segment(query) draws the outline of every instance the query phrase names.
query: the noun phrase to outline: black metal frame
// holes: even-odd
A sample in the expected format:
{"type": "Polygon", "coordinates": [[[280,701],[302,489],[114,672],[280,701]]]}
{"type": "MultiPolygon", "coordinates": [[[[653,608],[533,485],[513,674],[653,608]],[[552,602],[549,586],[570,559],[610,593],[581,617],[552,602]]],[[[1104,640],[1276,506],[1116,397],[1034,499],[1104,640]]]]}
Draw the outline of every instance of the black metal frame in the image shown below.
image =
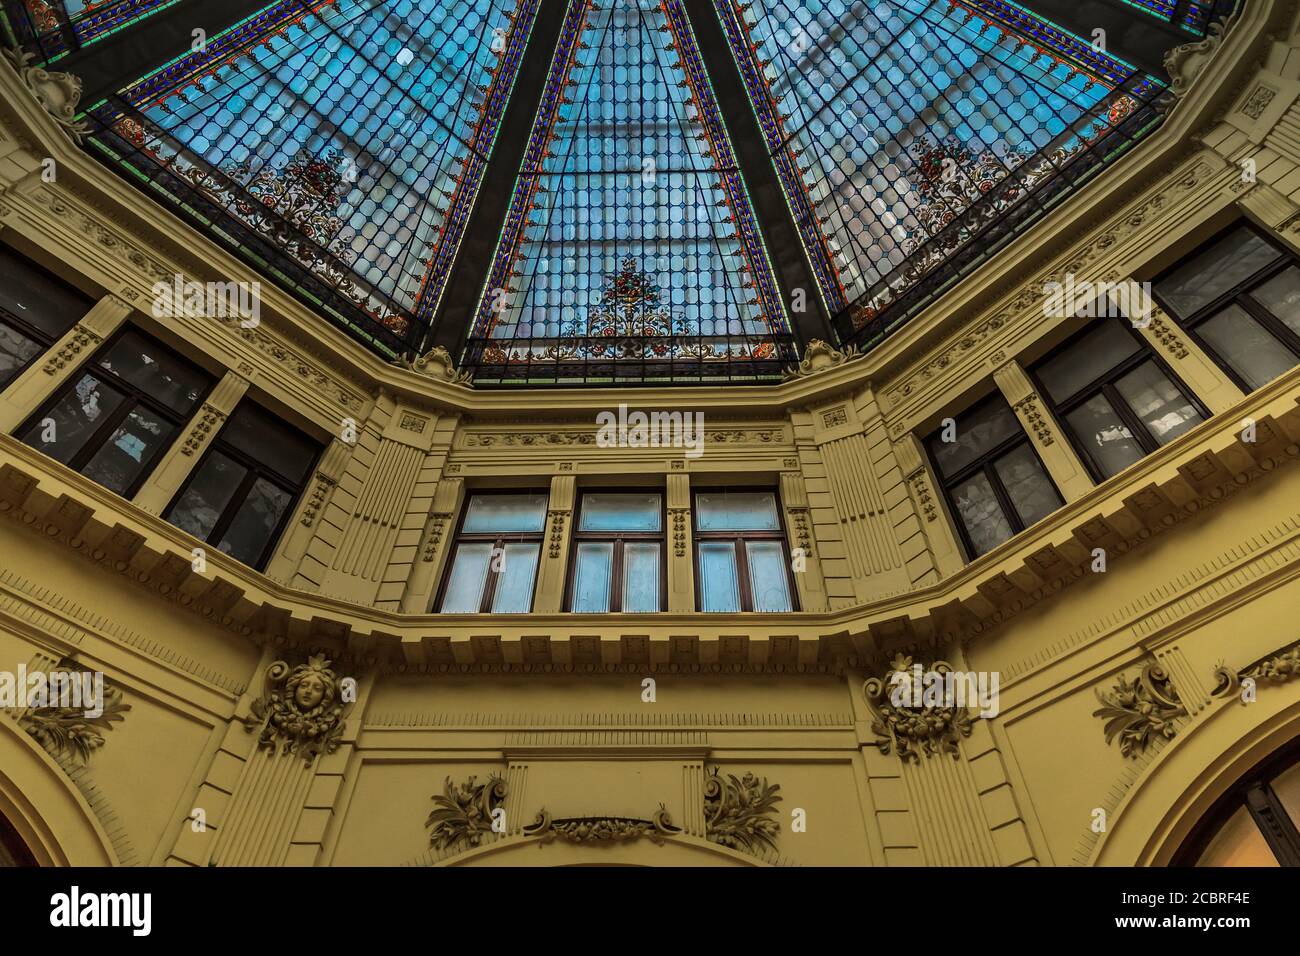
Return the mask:
{"type": "MultiPolygon", "coordinates": [[[[0,391],[4,390],[34,364],[41,360],[43,356],[58,340],[50,337],[48,333],[38,329],[14,313],[0,306],[0,324],[34,342],[41,347],[21,366],[16,368],[8,382],[0,381],[0,391]]],[[[80,317],[77,317],[69,324],[69,328],[76,324],[80,317]]]]}
{"type": "Polygon", "coordinates": [[[982,473],[989,484],[1002,512],[1012,529],[1012,538],[1027,528],[994,466],[995,461],[1022,445],[1026,445],[1039,463],[1048,484],[1057,497],[1060,506],[1066,502],[1029,436],[1000,392],[995,392],[987,397],[973,404],[960,414],[964,416],[972,414],[985,406],[1001,402],[1008,407],[1018,426],[1017,430],[970,462],[951,477],[945,476],[934,455],[932,445],[943,429],[937,430],[926,438],[924,444],[932,472],[944,498],[951,523],[957,532],[968,562],[979,557],[951,494],[952,490],[978,473],[982,473]]]}
{"type": "Polygon", "coordinates": [[[566,570],[565,610],[574,613],[602,613],[598,612],[578,612],[573,610],[578,548],[580,543],[613,543],[608,613],[623,613],[621,605],[623,588],[623,545],[625,541],[648,541],[660,544],[659,581],[659,607],[655,614],[667,609],[667,516],[665,491],[660,488],[643,491],[639,489],[623,487],[619,488],[592,488],[579,490],[566,570]],[[594,494],[639,494],[656,494],[659,498],[660,527],[658,532],[618,531],[581,531],[582,507],[586,496],[594,494]]]}
{"type": "Polygon", "coordinates": [[[1243,804],[1282,867],[1300,867],[1300,832],[1270,787],[1270,781],[1300,760],[1300,741],[1292,741],[1251,770],[1219,798],[1184,841],[1171,861],[1171,866],[1194,866],[1221,829],[1243,804]]]}
{"type": "Polygon", "coordinates": [[[1254,390],[1200,333],[1198,327],[1230,304],[1237,304],[1279,341],[1294,357],[1293,365],[1300,362],[1300,336],[1250,296],[1250,291],[1292,266],[1300,266],[1300,257],[1267,232],[1244,220],[1237,220],[1158,275],[1152,282],[1152,296],[1166,313],[1194,339],[1197,344],[1244,393],[1249,394],[1254,390]],[[1182,317],[1163,300],[1158,290],[1159,282],[1240,228],[1246,228],[1278,251],[1280,257],[1186,317],[1182,317]]]}
{"type": "Polygon", "coordinates": [[[171,441],[158,447],[129,486],[119,494],[127,500],[133,498],[174,443],[181,438],[185,427],[219,381],[209,370],[185,357],[142,329],[128,323],[120,328],[97,350],[88,357],[42,405],[15,430],[14,435],[20,435],[39,422],[74,389],[84,375],[89,374],[101,379],[106,386],[126,394],[126,399],[96,427],[82,447],[64,466],[79,473],[137,405],[144,405],[150,412],[174,425],[176,429],[171,441]],[[99,366],[98,362],[127,332],[135,332],[180,362],[197,370],[209,379],[207,386],[195,401],[189,416],[183,417],[134,384],[99,366]]]}
{"type": "MultiPolygon", "coordinates": [[[[223,509],[218,519],[204,541],[209,544],[220,541],[246,500],[249,492],[259,477],[290,494],[290,502],[256,560],[250,566],[259,571],[263,570],[272,555],[308,486],[325,448],[318,445],[317,451],[301,482],[295,482],[241,449],[223,441],[222,433],[219,429],[212,437],[208,447],[162,514],[163,519],[170,522],[172,513],[192,484],[197,479],[212,454],[219,453],[248,469],[248,473],[223,509]]],[[[291,427],[281,421],[285,428],[291,427]]],[[[239,411],[237,406],[232,416],[239,411]]]]}
{"type": "Polygon", "coordinates": [[[753,613],[753,587],[750,578],[745,540],[776,540],[781,544],[792,611],[798,611],[800,607],[798,592],[792,569],[785,518],[779,490],[769,486],[741,487],[692,488],[692,508],[693,556],[696,582],[695,607],[697,612],[704,613],[700,583],[700,543],[711,541],[734,541],[737,565],[737,582],[740,595],[741,612],[753,613]],[[729,493],[771,493],[773,497],[778,520],[778,529],[771,531],[752,530],[740,531],[700,531],[698,527],[698,506],[696,500],[700,494],[724,494],[729,493]]]}
{"type": "MultiPolygon", "coordinates": [[[[542,530],[537,532],[519,532],[465,533],[463,527],[473,498],[500,495],[538,494],[548,497],[547,517],[549,517],[549,489],[527,488],[510,488],[506,489],[488,489],[466,492],[437,593],[431,607],[431,613],[440,613],[455,564],[460,545],[466,543],[490,543],[495,553],[507,543],[536,543],[539,548],[538,572],[534,577],[532,598],[529,609],[535,600],[541,565],[541,549],[545,540],[546,517],[543,521],[542,530]]],[[[492,613],[491,608],[501,571],[493,567],[490,559],[485,584],[478,612],[456,612],[459,613],[492,613]]]]}
{"type": "Polygon", "coordinates": [[[1105,473],[1087,445],[1074,431],[1065,417],[1072,411],[1100,393],[1105,397],[1146,457],[1161,447],[1113,384],[1140,365],[1151,361],[1166,375],[1174,386],[1206,421],[1212,414],[1133,326],[1129,319],[1121,317],[1099,320],[1119,323],[1138,345],[1138,349],[1120,363],[1077,390],[1065,401],[1054,400],[1040,378],[1039,371],[1045,363],[1067,351],[1097,328],[1090,322],[1037,361],[1027,371],[1045,405],[1054,416],[1096,482],[1101,483],[1114,476],[1105,473]]]}

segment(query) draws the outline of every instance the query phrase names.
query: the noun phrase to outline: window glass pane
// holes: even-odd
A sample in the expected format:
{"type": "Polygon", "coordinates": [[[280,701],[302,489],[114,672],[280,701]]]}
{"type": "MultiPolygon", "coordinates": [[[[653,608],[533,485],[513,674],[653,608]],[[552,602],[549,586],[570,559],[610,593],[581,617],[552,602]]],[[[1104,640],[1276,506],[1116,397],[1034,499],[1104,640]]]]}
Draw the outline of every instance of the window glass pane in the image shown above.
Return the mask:
{"type": "Polygon", "coordinates": [[[242,402],[221,430],[220,440],[243,452],[255,461],[297,485],[304,482],[320,451],[320,445],[298,430],[279,421],[254,403],[242,402]]]}
{"type": "Polygon", "coordinates": [[[1296,827],[1300,829],[1300,763],[1296,763],[1273,779],[1270,785],[1275,795],[1292,820],[1296,827]]]}
{"type": "Polygon", "coordinates": [[[91,299],[11,250],[0,247],[0,311],[6,311],[49,335],[51,340],[61,338],[76,321],[84,316],[94,304],[91,299]]]}
{"type": "Polygon", "coordinates": [[[34,356],[43,350],[44,346],[23,333],[0,322],[0,389],[4,388],[34,356]]]}
{"type": "Polygon", "coordinates": [[[931,439],[930,446],[935,463],[943,475],[952,476],[989,450],[1013,435],[1022,434],[1019,423],[1009,405],[998,397],[956,418],[954,441],[948,442],[942,441],[942,431],[931,439]]]}
{"type": "Polygon", "coordinates": [[[735,546],[732,542],[712,541],[702,541],[699,546],[700,581],[699,585],[702,610],[710,612],[732,612],[741,610],[738,577],[735,558],[735,546]]]}
{"type": "Polygon", "coordinates": [[[779,612],[792,610],[784,552],[781,543],[776,541],[747,541],[745,545],[753,594],[753,607],[754,611],[779,612]]]}
{"type": "Polygon", "coordinates": [[[1038,458],[1027,444],[1019,446],[996,461],[994,467],[1023,524],[1028,527],[1057,509],[1061,504],[1060,497],[1038,458]]]}
{"type": "Polygon", "coordinates": [[[1187,431],[1203,420],[1199,412],[1166,375],[1152,362],[1145,362],[1116,382],[1116,389],[1127,402],[1159,444],[1165,444],[1187,431]]]}
{"type": "Polygon", "coordinates": [[[548,496],[544,494],[482,494],[471,497],[463,528],[464,533],[510,533],[541,532],[544,528],[548,496]]]}
{"type": "Polygon", "coordinates": [[[1195,864],[1198,867],[1277,867],[1279,864],[1246,808],[1241,806],[1215,836],[1195,864]]]}
{"type": "Polygon", "coordinates": [[[235,516],[223,535],[217,547],[222,551],[247,564],[256,566],[292,501],[292,495],[263,478],[258,478],[253,484],[246,498],[239,506],[235,516]]]}
{"type": "Polygon", "coordinates": [[[1300,336],[1300,268],[1292,265],[1250,292],[1251,296],[1300,336]]]}
{"type": "Polygon", "coordinates": [[[22,437],[23,441],[66,465],[78,453],[100,425],[125,399],[121,393],[90,375],[83,375],[74,387],[64,395],[46,415],[32,423],[22,437]],[[46,427],[41,422],[46,418],[53,420],[53,441],[46,443],[43,439],[46,427]]]}
{"type": "Polygon", "coordinates": [[[1106,477],[1113,475],[1144,457],[1144,452],[1104,395],[1098,394],[1065,416],[1066,421],[1106,477]]]}
{"type": "Polygon", "coordinates": [[[610,604],[610,589],[614,544],[609,542],[579,542],[577,551],[572,606],[575,612],[591,613],[608,611],[610,604]]]}
{"type": "Polygon", "coordinates": [[[440,610],[444,613],[479,613],[485,586],[493,547],[489,542],[461,544],[457,546],[450,575],[440,610]]]}
{"type": "Polygon", "coordinates": [[[1249,228],[1241,227],[1154,285],[1154,290],[1177,316],[1186,317],[1279,258],[1281,253],[1249,228]]]}
{"type": "Polygon", "coordinates": [[[659,542],[629,541],[624,543],[623,558],[623,576],[622,611],[629,613],[641,613],[656,612],[660,610],[660,593],[661,571],[660,546],[659,542]]]}
{"type": "Polygon", "coordinates": [[[986,476],[981,471],[952,489],[951,496],[958,518],[966,529],[976,558],[1010,538],[1014,532],[998,501],[986,476]]]}
{"type": "Polygon", "coordinates": [[[1118,320],[1106,320],[1090,333],[1084,336],[1062,352],[1037,367],[1037,374],[1048,394],[1058,402],[1063,402],[1074,396],[1083,388],[1104,375],[1140,349],[1138,341],[1118,320]]]}
{"type": "Polygon", "coordinates": [[[206,540],[247,474],[247,469],[217,451],[208,455],[184,492],[165,518],[179,528],[199,538],[206,540]]]}
{"type": "Polygon", "coordinates": [[[499,566],[499,574],[490,611],[496,613],[525,613],[531,610],[534,582],[540,546],[535,543],[505,543],[499,566]]]}
{"type": "Polygon", "coordinates": [[[1296,364],[1296,357],[1272,334],[1235,302],[1197,326],[1196,330],[1216,354],[1243,379],[1252,390],[1263,386],[1296,364]]]}
{"type": "Polygon", "coordinates": [[[114,431],[108,441],[97,450],[81,470],[85,476],[120,494],[126,492],[146,468],[151,465],[157,453],[170,443],[176,427],[142,405],[137,405],[114,431]]]}
{"type": "Polygon", "coordinates": [[[593,493],[583,495],[580,531],[615,531],[658,532],[661,528],[661,498],[659,494],[615,494],[593,493]]]}
{"type": "Polygon", "coordinates": [[[193,365],[178,358],[159,344],[134,330],[127,330],[99,360],[100,367],[111,371],[179,414],[189,414],[212,381],[209,376],[193,365]]]}
{"type": "Polygon", "coordinates": [[[701,493],[696,496],[696,519],[698,529],[702,531],[778,530],[780,526],[776,506],[775,495],[770,492],[731,492],[727,493],[701,493]]]}

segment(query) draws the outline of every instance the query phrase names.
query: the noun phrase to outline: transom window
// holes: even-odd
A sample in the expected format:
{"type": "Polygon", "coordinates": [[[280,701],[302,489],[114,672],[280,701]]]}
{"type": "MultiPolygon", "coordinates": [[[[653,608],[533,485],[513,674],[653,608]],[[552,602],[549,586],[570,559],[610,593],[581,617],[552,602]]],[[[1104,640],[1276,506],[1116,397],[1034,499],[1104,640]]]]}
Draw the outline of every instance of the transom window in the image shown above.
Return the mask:
{"type": "Polygon", "coordinates": [[[694,519],[697,572],[697,607],[706,612],[773,612],[793,610],[795,592],[776,495],[770,491],[698,491],[694,497],[694,519]]]}
{"type": "Polygon", "coordinates": [[[1194,253],[1189,259],[1171,269],[1153,284],[1153,293],[1163,308],[1176,318],[1226,373],[1247,393],[1259,388],[1300,362],[1300,268],[1297,258],[1246,225],[1239,225],[1194,253]]]}
{"type": "Polygon", "coordinates": [[[1063,501],[1010,406],[1001,395],[997,393],[938,430],[925,442],[962,541],[971,559],[980,556],[1059,508],[1063,501]]]}
{"type": "Polygon", "coordinates": [[[0,272],[5,278],[0,287],[0,389],[5,388],[41,354],[62,337],[94,305],[91,300],[18,254],[0,245],[0,272]]]}
{"type": "Polygon", "coordinates": [[[1109,319],[1090,323],[1030,371],[1046,401],[1060,421],[1095,479],[1104,481],[1205,420],[1208,413],[1154,353],[1127,319],[1109,319]]]}
{"type": "Polygon", "coordinates": [[[258,570],[265,566],[321,452],[321,445],[252,403],[245,401],[230,417],[165,514],[166,520],[258,570]]]}
{"type": "Polygon", "coordinates": [[[578,521],[574,531],[573,562],[570,577],[569,607],[574,612],[613,612],[644,613],[661,611],[666,601],[666,577],[663,558],[664,538],[663,502],[661,493],[622,493],[590,492],[582,495],[578,521]]]}
{"type": "Polygon", "coordinates": [[[21,440],[115,492],[130,498],[138,489],[213,385],[213,377],[155,340],[129,326],[107,343],[79,376],[75,376],[17,432],[21,440]]]}
{"type": "Polygon", "coordinates": [[[469,497],[463,514],[438,608],[443,613],[523,613],[531,611],[537,570],[547,511],[548,494],[535,492],[513,493],[476,493],[469,497]]]}
{"type": "Polygon", "coordinates": [[[1293,743],[1258,766],[1230,788],[1204,818],[1181,848],[1172,864],[1204,867],[1300,867],[1300,747],[1293,743]]]}

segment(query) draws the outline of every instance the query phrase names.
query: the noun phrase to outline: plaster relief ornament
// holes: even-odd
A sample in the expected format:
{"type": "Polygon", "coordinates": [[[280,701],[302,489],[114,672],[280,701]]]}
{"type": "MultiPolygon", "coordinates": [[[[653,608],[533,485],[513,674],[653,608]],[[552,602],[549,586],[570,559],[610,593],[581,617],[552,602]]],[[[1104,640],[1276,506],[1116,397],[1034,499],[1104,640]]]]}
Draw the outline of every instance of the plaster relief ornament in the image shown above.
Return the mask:
{"type": "Polygon", "coordinates": [[[1093,712],[1093,716],[1105,718],[1104,732],[1107,745],[1118,736],[1122,755],[1128,757],[1143,752],[1160,739],[1169,740],[1176,735],[1179,725],[1178,721],[1188,713],[1167,675],[1158,663],[1153,662],[1144,667],[1137,677],[1127,681],[1121,674],[1117,679],[1115,688],[1108,693],[1096,692],[1102,707],[1093,712]]]}
{"type": "Polygon", "coordinates": [[[538,837],[539,847],[558,839],[571,843],[613,843],[634,841],[644,836],[657,845],[663,845],[667,838],[680,833],[681,829],[673,826],[668,810],[661,804],[650,820],[612,816],[593,816],[555,819],[543,807],[534,823],[524,828],[523,832],[526,837],[538,837]]]}
{"type": "MultiPolygon", "coordinates": [[[[917,683],[918,679],[910,657],[900,654],[893,659],[884,677],[867,679],[863,685],[864,697],[874,716],[871,729],[878,736],[877,745],[884,755],[896,746],[899,757],[905,762],[944,753],[958,759],[960,739],[971,735],[972,723],[967,708],[955,705],[956,698],[940,695],[937,701],[928,699],[924,690],[917,683]],[[899,698],[907,700],[905,704],[894,703],[899,698]],[[900,687],[907,692],[898,695],[900,687]]],[[[931,679],[934,686],[948,685],[947,676],[954,670],[947,662],[935,661],[925,673],[944,680],[931,679]]]]}
{"type": "Polygon", "coordinates": [[[1208,24],[1206,37],[1199,41],[1181,45],[1170,50],[1164,55],[1163,64],[1171,79],[1171,92],[1178,97],[1184,96],[1221,45],[1226,34],[1235,21],[1235,17],[1228,17],[1224,22],[1214,21],[1208,24]]]}
{"type": "Polygon", "coordinates": [[[450,776],[446,777],[444,793],[432,795],[435,806],[425,825],[431,828],[431,845],[440,850],[462,844],[466,847],[478,847],[485,834],[492,832],[496,811],[503,807],[507,791],[506,781],[494,773],[483,784],[476,784],[476,776],[470,776],[465,784],[458,786],[454,785],[450,776]]]}
{"type": "Polygon", "coordinates": [[[22,49],[5,49],[3,54],[24,85],[74,142],[79,144],[86,131],[85,124],[74,119],[82,92],[82,82],[77,76],[63,72],[49,72],[41,68],[28,66],[34,55],[22,49]]]}
{"type": "Polygon", "coordinates": [[[428,376],[438,380],[460,385],[469,385],[472,377],[470,371],[461,371],[457,369],[447,349],[441,346],[435,346],[423,355],[413,360],[405,356],[394,360],[393,364],[428,376]]]}
{"type": "Polygon", "coordinates": [[[811,375],[830,368],[838,366],[860,356],[857,346],[851,345],[842,350],[837,349],[820,339],[814,338],[807,343],[802,361],[797,365],[787,369],[784,376],[786,380],[811,375]]]}
{"type": "Polygon", "coordinates": [[[724,781],[715,766],[705,783],[706,838],[721,845],[751,853],[766,849],[775,851],[775,838],[781,829],[775,817],[775,804],[783,799],[778,793],[780,785],[769,785],[766,778],[761,779],[748,772],[739,778],[729,773],[724,781]]]}
{"type": "Polygon", "coordinates": [[[113,724],[124,720],[124,714],[131,709],[131,705],[124,703],[121,688],[104,685],[98,715],[90,716],[84,706],[54,706],[33,708],[21,717],[19,723],[52,756],[69,756],[74,762],[87,763],[93,751],[103,746],[105,742],[104,734],[113,728],[113,724]]]}
{"type": "Polygon", "coordinates": [[[284,661],[276,661],[267,668],[265,679],[267,689],[263,696],[252,704],[252,714],[244,720],[247,732],[260,731],[258,746],[274,752],[278,746],[281,753],[296,753],[309,762],[321,753],[332,753],[337,749],[344,725],[343,715],[344,704],[339,698],[339,680],[331,667],[331,661],[322,654],[310,656],[308,662],[292,668],[284,661]]]}
{"type": "MultiPolygon", "coordinates": [[[[1224,666],[1216,668],[1215,675],[1218,682],[1213,692],[1217,696],[1235,696],[1241,689],[1243,681],[1249,680],[1257,684],[1282,684],[1300,676],[1300,644],[1295,644],[1248,667],[1238,673],[1224,666]]],[[[1247,702],[1244,696],[1242,702],[1247,702]]]]}

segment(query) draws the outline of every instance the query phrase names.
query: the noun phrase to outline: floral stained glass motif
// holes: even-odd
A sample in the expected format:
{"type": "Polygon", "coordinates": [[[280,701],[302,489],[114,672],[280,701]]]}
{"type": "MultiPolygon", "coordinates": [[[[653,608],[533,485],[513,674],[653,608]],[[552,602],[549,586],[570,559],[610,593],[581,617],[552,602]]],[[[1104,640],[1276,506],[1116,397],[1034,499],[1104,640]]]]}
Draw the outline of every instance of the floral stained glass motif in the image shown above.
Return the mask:
{"type": "Polygon", "coordinates": [[[557,377],[664,378],[734,376],[739,365],[789,360],[789,328],[762,238],[692,31],[679,0],[571,0],[506,220],[476,316],[466,360],[478,369],[477,378],[557,377]],[[590,362],[609,362],[594,375],[590,362]]]}
{"type": "Polygon", "coordinates": [[[1027,220],[1046,192],[1070,187],[1082,174],[1064,177],[1061,172],[1085,154],[1114,156],[1125,143],[1108,139],[1161,91],[1156,81],[1019,6],[1002,0],[880,0],[757,0],[742,7],[736,0],[714,0],[823,297],[842,337],[869,346],[934,291],[952,281],[967,256],[973,263],[1027,220]]]}
{"type": "Polygon", "coordinates": [[[479,186],[537,9],[539,0],[453,0],[437,4],[408,0],[332,0],[316,4],[277,3],[196,51],[162,67],[94,108],[94,144],[186,214],[199,218],[255,262],[266,262],[307,300],[392,356],[416,349],[439,301],[479,186]]]}

